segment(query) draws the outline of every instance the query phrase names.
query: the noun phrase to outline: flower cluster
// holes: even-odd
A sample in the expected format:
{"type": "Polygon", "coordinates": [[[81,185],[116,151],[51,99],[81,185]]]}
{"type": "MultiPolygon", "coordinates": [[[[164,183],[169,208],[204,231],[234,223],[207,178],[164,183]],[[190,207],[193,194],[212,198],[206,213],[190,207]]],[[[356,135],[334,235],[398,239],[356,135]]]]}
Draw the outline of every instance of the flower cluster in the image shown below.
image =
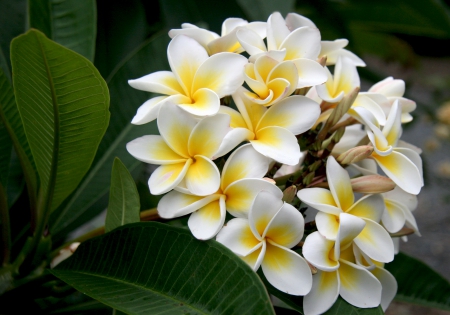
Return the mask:
{"type": "Polygon", "coordinates": [[[151,174],[148,184],[153,195],[165,194],[159,202],[158,213],[163,218],[169,219],[189,215],[188,227],[197,239],[205,240],[214,238],[237,254],[256,271],[260,266],[269,283],[283,292],[304,296],[304,311],[306,315],[323,313],[333,305],[339,295],[348,302],[360,308],[381,306],[385,309],[396,294],[396,280],[383,266],[394,259],[395,248],[393,239],[419,231],[411,211],[417,206],[416,197],[423,185],[422,167],[419,149],[400,140],[403,123],[411,121],[415,103],[403,97],[405,87],[403,81],[389,77],[373,86],[366,92],[360,92],[360,82],[357,67],[366,66],[361,59],[346,49],[347,40],[321,41],[320,30],[308,19],[292,12],[285,18],[275,11],[266,22],[248,22],[238,18],[230,18],[223,22],[221,35],[189,24],[168,32],[172,39],[167,50],[171,71],[159,71],[128,82],[133,88],[162,95],[151,98],[140,107],[132,120],[132,124],[144,124],[156,119],[160,135],[147,135],[127,143],[128,152],[140,161],[160,166],[151,174]],[[305,205],[318,211],[314,221],[304,224],[305,205]],[[361,197],[355,201],[355,192],[361,197]]]}

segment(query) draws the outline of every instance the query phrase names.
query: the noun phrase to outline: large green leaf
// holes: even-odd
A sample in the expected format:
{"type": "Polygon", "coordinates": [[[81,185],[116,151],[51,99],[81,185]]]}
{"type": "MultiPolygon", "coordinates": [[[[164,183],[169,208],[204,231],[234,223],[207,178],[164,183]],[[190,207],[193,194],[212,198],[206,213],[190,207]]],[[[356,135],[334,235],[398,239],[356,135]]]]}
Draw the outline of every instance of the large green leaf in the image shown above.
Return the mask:
{"type": "Polygon", "coordinates": [[[111,177],[111,184],[107,214],[105,222],[105,232],[108,232],[120,226],[131,223],[135,223],[140,221],[140,206],[139,195],[134,180],[124,164],[117,158],[114,160],[111,177]]]}
{"type": "Polygon", "coordinates": [[[82,244],[71,258],[50,272],[82,292],[114,308],[129,314],[257,314],[274,314],[269,297],[261,281],[248,265],[226,248],[212,239],[205,242],[194,239],[189,231],[155,222],[146,222],[123,226],[107,234],[90,240],[82,244]]]}
{"type": "Polygon", "coordinates": [[[295,1],[293,0],[276,1],[268,0],[237,0],[237,2],[242,8],[252,21],[266,21],[271,14],[276,11],[280,12],[284,17],[290,12],[295,12],[295,1]]]}
{"type": "Polygon", "coordinates": [[[403,253],[399,253],[392,262],[386,265],[386,269],[393,274],[397,281],[398,285],[398,289],[396,297],[397,300],[408,302],[441,309],[450,310],[450,286],[449,282],[436,272],[423,263],[403,253]]]}
{"type": "Polygon", "coordinates": [[[79,53],[92,61],[94,58],[95,51],[96,31],[97,27],[96,22],[96,5],[95,0],[40,0],[38,1],[28,1],[29,26],[40,30],[49,38],[66,47],[79,53]]]}
{"type": "Polygon", "coordinates": [[[164,34],[151,39],[130,55],[113,73],[108,79],[111,98],[111,122],[99,147],[93,166],[75,192],[61,208],[56,211],[52,217],[50,226],[52,234],[58,234],[63,236],[68,232],[94,217],[107,207],[108,198],[104,198],[108,193],[110,185],[110,173],[114,158],[118,157],[131,172],[141,163],[129,154],[126,149],[126,143],[145,134],[158,134],[157,127],[155,122],[141,126],[135,126],[129,123],[137,110],[151,95],[147,93],[133,89],[128,85],[127,81],[159,70],[169,69],[166,52],[169,40],[168,36],[164,34]]]}
{"type": "Polygon", "coordinates": [[[61,203],[77,186],[89,168],[95,155],[98,145],[108,125],[109,119],[109,96],[106,84],[96,69],[88,60],[74,52],[48,39],[40,31],[32,30],[13,40],[11,47],[14,86],[17,104],[22,118],[25,131],[37,168],[44,200],[44,209],[56,209],[61,203]]]}

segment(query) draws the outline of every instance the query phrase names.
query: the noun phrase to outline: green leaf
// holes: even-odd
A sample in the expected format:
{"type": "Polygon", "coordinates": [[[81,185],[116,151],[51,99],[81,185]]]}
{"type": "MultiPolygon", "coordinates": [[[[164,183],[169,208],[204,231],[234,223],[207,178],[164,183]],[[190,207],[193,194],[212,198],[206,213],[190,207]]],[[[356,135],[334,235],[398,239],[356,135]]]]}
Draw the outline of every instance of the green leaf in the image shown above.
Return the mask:
{"type": "Polygon", "coordinates": [[[268,17],[274,12],[277,11],[281,13],[284,18],[289,12],[295,12],[295,1],[293,0],[276,1],[268,0],[237,0],[237,2],[245,12],[249,16],[252,21],[267,21],[268,17]]]}
{"type": "Polygon", "coordinates": [[[96,31],[97,27],[96,22],[96,5],[95,0],[38,0],[40,1],[28,0],[28,10],[30,27],[41,30],[47,37],[93,61],[95,52],[96,31]]]}
{"type": "Polygon", "coordinates": [[[376,308],[358,308],[350,304],[344,300],[339,296],[337,300],[331,308],[326,312],[322,315],[340,315],[344,314],[349,315],[383,315],[384,313],[380,305],[376,308]]]}
{"type": "Polygon", "coordinates": [[[398,285],[398,289],[396,297],[397,300],[418,304],[429,307],[438,308],[446,310],[450,310],[450,283],[440,275],[425,264],[403,253],[399,253],[395,257],[394,261],[386,265],[386,269],[393,274],[397,281],[398,285]]]}
{"type": "Polygon", "coordinates": [[[91,164],[100,141],[108,125],[109,119],[109,96],[106,84],[96,69],[88,60],[74,52],[48,39],[40,31],[32,30],[13,40],[11,47],[14,86],[17,104],[22,118],[25,131],[38,171],[43,198],[44,209],[53,210],[75,189],[89,168],[91,164]]]}
{"type": "Polygon", "coordinates": [[[107,214],[105,222],[105,232],[108,232],[116,228],[129,223],[140,222],[140,208],[139,195],[134,180],[125,165],[117,158],[114,160],[111,177],[111,184],[107,214]]]}
{"type": "Polygon", "coordinates": [[[213,240],[205,241],[196,240],[189,231],[155,222],[144,222],[123,226],[105,235],[83,242],[73,256],[50,272],[80,291],[118,310],[131,314],[265,314],[274,314],[269,297],[261,281],[248,265],[222,245],[213,240]]]}
{"type": "Polygon", "coordinates": [[[169,39],[166,34],[162,34],[149,40],[127,58],[112,74],[108,79],[111,98],[111,122],[100,145],[91,170],[86,176],[75,192],[62,207],[55,212],[50,221],[50,228],[53,235],[58,234],[62,236],[73,229],[93,218],[106,208],[108,199],[104,198],[108,193],[110,185],[110,174],[114,158],[118,157],[131,172],[142,163],[137,160],[126,151],[126,143],[138,137],[148,134],[157,134],[158,130],[155,122],[139,126],[132,125],[130,122],[135,114],[138,107],[151,97],[151,94],[133,89],[126,83],[130,79],[137,78],[155,71],[169,69],[166,52],[169,39]]]}

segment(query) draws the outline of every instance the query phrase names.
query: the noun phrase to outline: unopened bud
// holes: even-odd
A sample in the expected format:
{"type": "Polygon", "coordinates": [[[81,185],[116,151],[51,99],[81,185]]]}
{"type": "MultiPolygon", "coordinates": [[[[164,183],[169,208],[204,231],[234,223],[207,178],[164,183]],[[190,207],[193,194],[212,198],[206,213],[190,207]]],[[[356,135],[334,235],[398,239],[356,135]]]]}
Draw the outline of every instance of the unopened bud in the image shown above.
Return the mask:
{"type": "Polygon", "coordinates": [[[327,125],[331,127],[335,125],[348,111],[354,102],[361,88],[357,87],[351,92],[351,93],[345,96],[344,97],[334,109],[330,115],[326,123],[327,125]]]}
{"type": "Polygon", "coordinates": [[[309,165],[308,170],[311,171],[315,171],[322,165],[322,161],[320,160],[316,161],[313,164],[309,165]]]}
{"type": "Polygon", "coordinates": [[[332,138],[335,143],[338,143],[341,139],[345,132],[345,127],[340,127],[342,128],[337,129],[333,135],[332,138]]]}
{"type": "Polygon", "coordinates": [[[308,174],[303,178],[302,184],[303,182],[303,185],[308,186],[312,181],[315,175],[315,172],[312,172],[308,174]]]}
{"type": "Polygon", "coordinates": [[[276,181],[270,178],[266,177],[265,177],[262,179],[270,183],[275,185],[276,183],[276,181]]]}
{"type": "Polygon", "coordinates": [[[79,242],[75,242],[60,250],[58,255],[54,258],[53,259],[50,264],[50,267],[53,268],[64,260],[70,257],[76,250],[80,244],[79,242]]]}
{"type": "Polygon", "coordinates": [[[297,191],[297,188],[293,185],[288,187],[283,191],[283,196],[282,200],[286,202],[287,203],[291,203],[294,199],[296,195],[297,191]]]}
{"type": "Polygon", "coordinates": [[[363,146],[359,146],[354,148],[352,148],[338,156],[337,161],[341,164],[350,164],[358,162],[363,160],[367,158],[371,155],[374,150],[375,149],[371,146],[367,145],[363,146]]]}
{"type": "Polygon", "coordinates": [[[323,56],[318,59],[319,64],[323,67],[326,65],[327,60],[327,56],[323,56]]]}
{"type": "Polygon", "coordinates": [[[392,180],[387,177],[379,175],[366,175],[368,176],[363,176],[351,179],[351,183],[353,191],[358,193],[371,194],[382,193],[390,191],[394,189],[396,185],[392,180]]]}
{"type": "Polygon", "coordinates": [[[398,237],[410,235],[414,233],[415,232],[414,229],[406,227],[404,227],[399,231],[395,233],[390,233],[390,236],[393,237],[398,237]]]}

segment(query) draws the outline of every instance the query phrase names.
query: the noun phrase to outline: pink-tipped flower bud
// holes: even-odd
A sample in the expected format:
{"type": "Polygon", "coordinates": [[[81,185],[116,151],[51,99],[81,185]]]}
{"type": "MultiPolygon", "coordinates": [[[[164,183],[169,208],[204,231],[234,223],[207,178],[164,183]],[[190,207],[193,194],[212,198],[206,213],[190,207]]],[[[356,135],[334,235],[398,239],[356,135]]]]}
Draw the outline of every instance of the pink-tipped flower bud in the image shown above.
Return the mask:
{"type": "Polygon", "coordinates": [[[297,188],[293,185],[288,187],[283,191],[283,196],[282,200],[286,202],[287,203],[291,203],[294,199],[296,195],[297,191],[297,188]]]}
{"type": "Polygon", "coordinates": [[[387,177],[379,175],[366,175],[368,176],[363,176],[351,179],[351,183],[353,191],[358,193],[371,194],[382,193],[393,190],[396,185],[392,180],[387,177]]]}
{"type": "Polygon", "coordinates": [[[368,145],[364,145],[362,146],[358,146],[348,150],[337,157],[339,158],[335,159],[341,164],[350,164],[358,162],[363,160],[367,158],[373,153],[374,149],[372,146],[368,145]]]}

